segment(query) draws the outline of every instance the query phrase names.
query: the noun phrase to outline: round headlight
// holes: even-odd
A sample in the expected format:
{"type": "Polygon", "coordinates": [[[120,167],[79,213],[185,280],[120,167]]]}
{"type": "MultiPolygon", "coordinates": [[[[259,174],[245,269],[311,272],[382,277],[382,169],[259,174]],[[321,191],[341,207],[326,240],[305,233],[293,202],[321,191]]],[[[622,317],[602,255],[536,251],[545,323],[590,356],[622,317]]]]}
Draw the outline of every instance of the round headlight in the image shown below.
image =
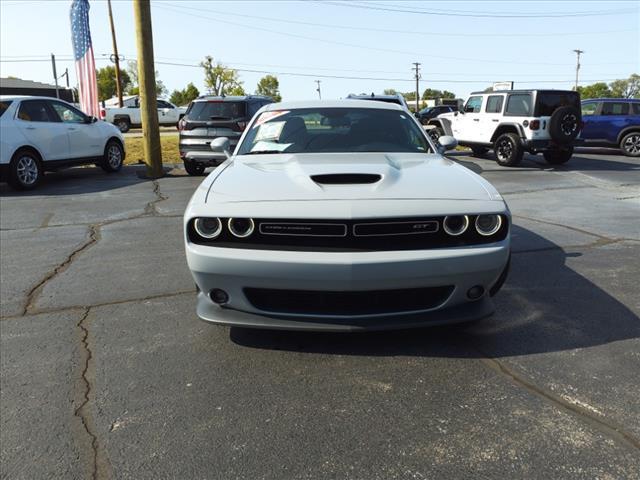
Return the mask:
{"type": "Polygon", "coordinates": [[[249,236],[253,233],[254,229],[254,223],[252,219],[248,218],[230,218],[228,221],[228,227],[230,232],[235,236],[239,238],[244,238],[249,236]]]}
{"type": "Polygon", "coordinates": [[[196,232],[202,237],[208,239],[213,239],[219,236],[222,231],[222,224],[219,218],[197,218],[194,223],[194,227],[196,232]]]}
{"type": "Polygon", "coordinates": [[[449,216],[445,217],[443,223],[443,227],[446,233],[452,236],[457,236],[463,234],[467,229],[469,225],[469,219],[467,215],[458,215],[456,216],[449,216]]]}
{"type": "Polygon", "coordinates": [[[476,218],[475,225],[476,229],[478,233],[484,236],[490,236],[496,233],[500,228],[502,224],[502,219],[500,215],[492,214],[486,215],[480,215],[476,218]]]}

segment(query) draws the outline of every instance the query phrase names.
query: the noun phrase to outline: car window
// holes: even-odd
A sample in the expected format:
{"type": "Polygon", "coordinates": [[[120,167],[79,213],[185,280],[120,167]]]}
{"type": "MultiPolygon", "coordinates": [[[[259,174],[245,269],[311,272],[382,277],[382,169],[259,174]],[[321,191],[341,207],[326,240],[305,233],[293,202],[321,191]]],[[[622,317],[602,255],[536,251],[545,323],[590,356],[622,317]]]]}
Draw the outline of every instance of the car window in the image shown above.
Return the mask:
{"type": "Polygon", "coordinates": [[[166,108],[175,108],[171,104],[165,101],[161,100],[157,100],[157,108],[163,109],[166,108]]]}
{"type": "Polygon", "coordinates": [[[602,115],[627,115],[629,110],[629,104],[622,102],[604,102],[602,109],[602,115]]]}
{"type": "Polygon", "coordinates": [[[72,107],[63,103],[53,101],[55,102],[49,102],[58,116],[61,121],[67,123],[85,123],[87,117],[79,111],[72,107]]]}
{"type": "Polygon", "coordinates": [[[485,111],[488,113],[499,113],[502,111],[503,99],[504,97],[501,95],[493,95],[488,97],[486,109],[485,111]]]}
{"type": "Polygon", "coordinates": [[[25,121],[38,122],[57,122],[59,121],[50,110],[47,106],[45,101],[41,100],[29,100],[21,102],[18,114],[18,118],[25,121]]]}
{"type": "Polygon", "coordinates": [[[424,153],[432,151],[424,132],[407,112],[394,110],[363,108],[309,108],[301,109],[263,112],[254,122],[238,149],[238,155],[242,155],[262,152],[275,153],[375,152],[407,152],[424,153]]]}
{"type": "Polygon", "coordinates": [[[247,116],[247,101],[232,101],[212,100],[210,101],[204,101],[194,102],[187,114],[188,120],[195,121],[228,120],[243,118],[247,116]]]}
{"type": "Polygon", "coordinates": [[[595,115],[596,110],[598,105],[597,102],[590,102],[588,103],[582,103],[581,108],[582,116],[586,116],[595,115]]]}
{"type": "Polygon", "coordinates": [[[12,103],[12,101],[8,100],[2,100],[4,101],[0,101],[0,118],[9,107],[12,103]]]}
{"type": "Polygon", "coordinates": [[[635,102],[631,104],[632,106],[632,113],[635,115],[640,115],[640,103],[637,103],[635,102]]]}
{"type": "Polygon", "coordinates": [[[477,113],[481,111],[482,100],[482,96],[471,96],[467,101],[464,108],[464,112],[473,113],[477,113]]]}
{"type": "Polygon", "coordinates": [[[531,109],[531,98],[530,94],[513,94],[508,97],[505,113],[511,115],[526,116],[530,115],[531,109]]]}

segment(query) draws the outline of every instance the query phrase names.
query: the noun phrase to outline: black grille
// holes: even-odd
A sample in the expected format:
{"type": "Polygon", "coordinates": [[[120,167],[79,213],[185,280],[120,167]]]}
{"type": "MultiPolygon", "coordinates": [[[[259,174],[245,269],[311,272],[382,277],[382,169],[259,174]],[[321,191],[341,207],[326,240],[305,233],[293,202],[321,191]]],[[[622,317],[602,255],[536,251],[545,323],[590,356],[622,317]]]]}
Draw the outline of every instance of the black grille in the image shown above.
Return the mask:
{"type": "Polygon", "coordinates": [[[256,227],[255,232],[249,237],[240,239],[231,235],[226,227],[228,218],[220,218],[224,226],[222,234],[215,239],[208,240],[196,235],[192,220],[187,227],[190,240],[194,243],[230,248],[278,250],[355,252],[362,251],[381,251],[416,250],[455,247],[493,243],[505,239],[509,229],[508,217],[503,216],[501,229],[492,236],[482,236],[475,231],[475,216],[469,216],[469,229],[464,234],[457,236],[448,235],[442,227],[443,217],[395,218],[388,218],[361,220],[339,220],[335,219],[317,220],[289,219],[254,219],[256,227]]]}
{"type": "Polygon", "coordinates": [[[253,307],[264,312],[307,315],[332,315],[339,316],[389,314],[416,311],[428,310],[439,306],[450,296],[454,286],[431,287],[390,290],[356,291],[322,291],[245,288],[244,293],[253,307]]]}

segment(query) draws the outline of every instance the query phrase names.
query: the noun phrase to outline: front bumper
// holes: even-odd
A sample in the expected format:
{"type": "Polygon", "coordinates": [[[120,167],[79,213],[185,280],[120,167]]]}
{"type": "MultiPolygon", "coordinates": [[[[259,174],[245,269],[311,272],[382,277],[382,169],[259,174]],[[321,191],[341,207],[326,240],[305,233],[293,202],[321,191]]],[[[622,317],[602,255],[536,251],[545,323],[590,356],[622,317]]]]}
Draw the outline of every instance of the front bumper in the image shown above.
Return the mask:
{"type": "Polygon", "coordinates": [[[506,267],[509,256],[509,237],[503,241],[481,246],[412,251],[330,252],[273,251],[212,247],[187,243],[186,250],[188,264],[199,290],[196,312],[201,319],[217,324],[276,329],[343,331],[391,329],[464,322],[485,317],[493,313],[493,303],[488,293],[506,267]],[[251,304],[244,292],[245,288],[281,289],[319,291],[373,291],[446,286],[454,286],[453,291],[440,305],[425,310],[359,315],[320,315],[309,312],[290,313],[260,310],[251,304]],[[228,303],[221,307],[212,301],[208,294],[213,288],[222,289],[229,295],[228,303]],[[485,293],[480,299],[472,301],[467,298],[467,290],[476,285],[484,286],[485,293]]]}

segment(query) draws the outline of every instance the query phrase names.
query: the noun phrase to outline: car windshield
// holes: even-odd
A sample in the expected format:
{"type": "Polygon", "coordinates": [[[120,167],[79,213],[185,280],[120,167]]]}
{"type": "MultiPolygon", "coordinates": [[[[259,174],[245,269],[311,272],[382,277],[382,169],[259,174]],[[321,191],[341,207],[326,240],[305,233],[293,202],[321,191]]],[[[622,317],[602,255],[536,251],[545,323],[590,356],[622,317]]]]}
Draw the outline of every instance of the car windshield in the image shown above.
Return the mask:
{"type": "Polygon", "coordinates": [[[240,101],[231,101],[213,100],[211,101],[203,101],[193,102],[189,110],[186,114],[188,120],[195,121],[229,120],[246,117],[246,102],[240,101]]]}
{"type": "Polygon", "coordinates": [[[238,149],[238,155],[265,153],[311,153],[334,152],[409,152],[424,153],[433,151],[424,133],[407,112],[395,110],[364,108],[310,108],[264,112],[255,120],[238,149]]]}

